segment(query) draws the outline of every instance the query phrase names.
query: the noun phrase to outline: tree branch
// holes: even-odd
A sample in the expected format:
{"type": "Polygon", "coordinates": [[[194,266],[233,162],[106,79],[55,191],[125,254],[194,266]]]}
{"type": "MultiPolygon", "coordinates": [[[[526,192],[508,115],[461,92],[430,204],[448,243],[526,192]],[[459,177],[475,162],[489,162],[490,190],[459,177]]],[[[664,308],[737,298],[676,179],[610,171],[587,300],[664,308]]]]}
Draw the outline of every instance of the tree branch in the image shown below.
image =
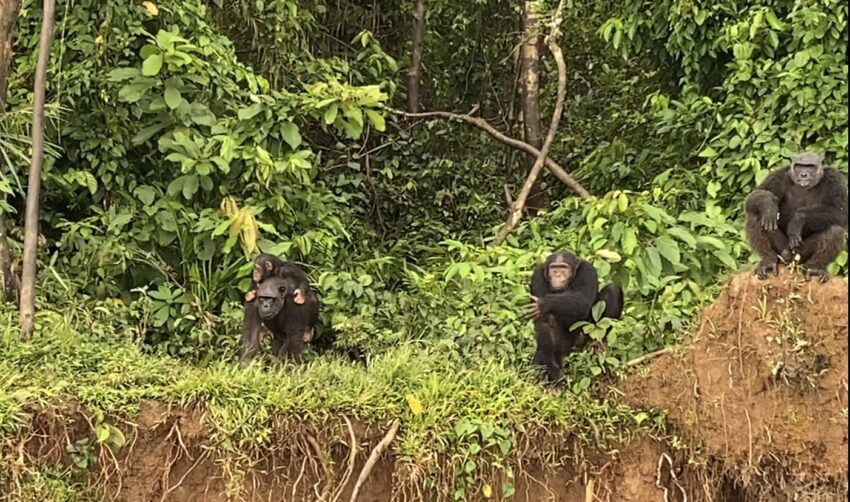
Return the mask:
{"type": "MultiPolygon", "coordinates": [[[[408,118],[418,118],[422,119],[439,118],[464,122],[482,130],[501,143],[533,155],[539,155],[540,151],[532,146],[520,140],[504,135],[483,119],[466,114],[461,114],[442,111],[411,113],[395,109],[387,109],[391,113],[408,118]]],[[[546,157],[545,166],[561,181],[583,199],[589,199],[592,195],[562,167],[550,158],[546,157]]]]}
{"type": "Polygon", "coordinates": [[[555,106],[547,135],[534,163],[504,225],[499,231],[493,243],[494,246],[500,246],[522,218],[522,210],[535,183],[543,167],[549,151],[557,133],[566,95],[567,76],[566,71],[566,64],[561,50],[558,44],[560,36],[560,25],[563,18],[564,0],[560,0],[553,20],[551,32],[546,38],[546,43],[556,62],[558,73],[558,86],[555,106]]]}

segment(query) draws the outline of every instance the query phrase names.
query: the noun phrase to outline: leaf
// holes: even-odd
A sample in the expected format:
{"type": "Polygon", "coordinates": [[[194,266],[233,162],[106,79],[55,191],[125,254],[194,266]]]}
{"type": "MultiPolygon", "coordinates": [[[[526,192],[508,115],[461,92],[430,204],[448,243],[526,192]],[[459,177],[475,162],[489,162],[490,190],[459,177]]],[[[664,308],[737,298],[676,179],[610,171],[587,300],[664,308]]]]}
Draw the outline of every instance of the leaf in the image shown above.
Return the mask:
{"type": "Polygon", "coordinates": [[[86,179],[86,185],[92,195],[97,191],[98,184],[96,179],[90,172],[86,171],[84,175],[86,179]]]}
{"type": "Polygon", "coordinates": [[[255,103],[247,107],[240,109],[237,114],[239,120],[249,120],[258,114],[262,109],[260,103],[255,103]]]}
{"type": "Polygon", "coordinates": [[[376,130],[380,132],[384,132],[386,128],[386,125],[384,117],[376,111],[370,109],[366,109],[365,113],[370,123],[374,126],[376,130]]]}
{"type": "Polygon", "coordinates": [[[155,16],[159,14],[158,7],[153,2],[149,1],[145,0],[147,1],[142,2],[142,5],[148,14],[152,16],[155,16]]]}
{"type": "Polygon", "coordinates": [[[637,238],[636,231],[632,228],[625,228],[621,240],[621,244],[623,252],[627,255],[633,254],[637,245],[637,238]]]}
{"type": "Polygon", "coordinates": [[[802,51],[798,51],[794,56],[793,60],[796,67],[800,68],[804,66],[809,62],[810,56],[808,51],[804,50],[802,51]]]}
{"type": "Polygon", "coordinates": [[[273,165],[273,161],[268,151],[262,147],[258,145],[256,148],[256,154],[257,158],[261,163],[269,166],[273,165]]]}
{"type": "Polygon", "coordinates": [[[667,229],[667,233],[678,239],[688,245],[692,247],[696,247],[697,241],[695,237],[688,231],[681,227],[673,227],[667,229]]]}
{"type": "Polygon", "coordinates": [[[502,496],[505,498],[509,498],[513,496],[516,492],[516,490],[513,484],[509,482],[504,482],[502,486],[502,496]]]}
{"type": "Polygon", "coordinates": [[[611,263],[619,263],[623,258],[616,252],[605,249],[600,249],[595,252],[596,255],[611,263]]]}
{"type": "Polygon", "coordinates": [[[600,300],[593,305],[592,310],[592,316],[594,321],[598,321],[602,316],[606,307],[606,303],[604,300],[600,300]]]}
{"type": "Polygon", "coordinates": [[[698,236],[696,239],[698,243],[705,244],[713,247],[719,250],[725,250],[726,248],[725,244],[717,238],[709,236],[698,236]]]}
{"type": "Polygon", "coordinates": [[[163,63],[163,53],[158,53],[150,56],[145,59],[142,66],[142,74],[145,76],[153,76],[158,75],[162,67],[163,63]]]}
{"type": "Polygon", "coordinates": [[[107,426],[103,424],[96,425],[95,431],[96,435],[96,439],[98,443],[103,443],[109,436],[110,432],[107,426]]]}
{"type": "Polygon", "coordinates": [[[657,249],[653,246],[646,248],[645,253],[647,257],[647,263],[649,268],[648,272],[652,275],[656,277],[660,276],[662,272],[662,264],[660,255],[657,249]]]}
{"type": "Polygon", "coordinates": [[[132,145],[140,145],[144,143],[151,138],[151,137],[165,128],[169,125],[169,123],[163,122],[159,122],[142,129],[136,133],[131,140],[132,145]]]}
{"type": "Polygon", "coordinates": [[[718,250],[713,251],[714,256],[718,258],[721,262],[733,270],[737,269],[737,263],[735,260],[727,251],[718,249],[718,250]]]}
{"type": "Polygon", "coordinates": [[[406,400],[408,405],[412,413],[417,416],[422,414],[423,410],[423,406],[421,402],[415,395],[411,394],[406,394],[406,400]]]}
{"type": "Polygon", "coordinates": [[[204,103],[194,102],[190,104],[189,113],[193,122],[199,125],[211,127],[216,123],[217,118],[204,103]]]}
{"type": "Polygon", "coordinates": [[[764,16],[764,11],[759,9],[754,16],[753,21],[750,27],[749,31],[749,35],[750,39],[754,39],[758,31],[762,24],[764,16]]]}
{"type": "Polygon", "coordinates": [[[492,495],[492,488],[489,484],[485,484],[482,488],[482,493],[486,498],[490,498],[492,495]]]}
{"type": "Polygon", "coordinates": [[[156,197],[156,192],[152,187],[143,185],[136,188],[134,194],[141,202],[147,206],[152,206],[156,197]]]}
{"type": "Polygon", "coordinates": [[[118,97],[120,101],[131,103],[137,102],[151,87],[151,83],[132,83],[124,86],[119,90],[118,97]]]}
{"type": "Polygon", "coordinates": [[[175,87],[171,86],[167,86],[165,89],[164,96],[165,101],[169,108],[173,110],[179,107],[182,102],[181,92],[175,87]]]}
{"type": "Polygon", "coordinates": [[[717,153],[711,146],[708,146],[700,152],[699,152],[698,156],[702,158],[709,158],[714,157],[718,154],[717,153]]]}
{"type": "Polygon", "coordinates": [[[291,122],[287,122],[282,125],[282,133],[284,141],[294,150],[300,146],[302,142],[302,138],[300,134],[297,126],[291,122]]]}
{"type": "Polygon", "coordinates": [[[199,179],[198,175],[188,175],[182,187],[182,193],[185,199],[190,199],[197,192],[199,184],[199,179]]]}
{"type": "Polygon", "coordinates": [[[338,110],[338,106],[335,104],[331,104],[325,111],[323,119],[325,124],[329,125],[334,123],[336,119],[338,110]]]}
{"type": "Polygon", "coordinates": [[[677,243],[668,237],[664,236],[661,236],[654,240],[660,254],[669,262],[673,265],[679,264],[681,261],[680,251],[677,243]]]}
{"type": "Polygon", "coordinates": [[[768,23],[773,29],[778,30],[784,30],[784,24],[779,20],[771,9],[767,9],[765,12],[765,18],[768,23]]]}
{"type": "Polygon", "coordinates": [[[120,68],[112,70],[108,74],[107,79],[112,82],[119,82],[140,76],[141,74],[138,68],[129,67],[131,68],[120,68]]]}

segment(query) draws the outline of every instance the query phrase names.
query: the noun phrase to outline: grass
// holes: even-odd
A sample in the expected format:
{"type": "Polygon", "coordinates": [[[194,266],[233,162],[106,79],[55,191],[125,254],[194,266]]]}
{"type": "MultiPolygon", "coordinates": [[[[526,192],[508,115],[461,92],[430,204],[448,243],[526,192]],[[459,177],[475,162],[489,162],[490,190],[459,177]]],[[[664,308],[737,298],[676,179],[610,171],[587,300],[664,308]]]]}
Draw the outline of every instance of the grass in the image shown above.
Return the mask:
{"type": "MultiPolygon", "coordinates": [[[[0,312],[4,327],[0,337],[0,434],[6,447],[29,432],[33,413],[49,408],[60,411],[69,401],[80,403],[94,425],[114,418],[133,421],[143,399],[187,407],[200,406],[212,441],[223,454],[245,459],[272,446],[274,427],[284,418],[321,425],[344,417],[381,427],[394,418],[401,422],[401,431],[391,447],[397,457],[416,464],[424,459],[449,458],[461,463],[472,442],[494,446],[493,453],[505,461],[518,454],[518,445],[539,434],[557,432],[562,438],[572,435],[585,444],[612,444],[639,430],[634,411],[607,398],[569,392],[557,393],[540,388],[531,377],[492,360],[461,367],[447,367],[446,358],[423,345],[402,345],[374,359],[368,367],[326,355],[298,368],[261,360],[247,369],[239,369],[234,357],[199,368],[167,356],[145,353],[133,340],[112,328],[108,315],[93,316],[45,311],[39,313],[37,335],[28,343],[19,342],[13,310],[0,312]],[[497,441],[488,441],[492,430],[502,431],[497,441]]],[[[560,444],[551,449],[564,451],[560,444]]]]}

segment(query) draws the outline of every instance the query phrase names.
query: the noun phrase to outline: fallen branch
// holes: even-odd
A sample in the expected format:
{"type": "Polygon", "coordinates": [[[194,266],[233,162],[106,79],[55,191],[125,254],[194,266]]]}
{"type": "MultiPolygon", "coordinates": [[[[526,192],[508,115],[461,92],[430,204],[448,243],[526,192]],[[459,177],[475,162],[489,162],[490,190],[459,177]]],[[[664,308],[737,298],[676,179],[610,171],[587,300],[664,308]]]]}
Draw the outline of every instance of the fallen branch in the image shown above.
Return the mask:
{"type": "Polygon", "coordinates": [[[380,456],[393,440],[397,433],[401,423],[396,419],[390,429],[384,437],[378,444],[371,453],[368,459],[360,473],[351,495],[350,502],[356,502],[360,489],[370,474],[374,466],[377,462],[380,456]]]}
{"type": "MultiPolygon", "coordinates": [[[[538,155],[541,151],[523,141],[512,138],[500,132],[483,119],[472,116],[472,112],[465,114],[441,111],[412,113],[394,109],[388,109],[391,113],[408,118],[440,118],[461,121],[479,128],[498,141],[502,143],[532,155],[538,155]]],[[[583,199],[591,198],[591,194],[558,164],[547,156],[545,160],[545,166],[563,183],[583,199]]]]}
{"type": "Polygon", "coordinates": [[[667,353],[673,352],[674,348],[672,347],[667,347],[657,351],[645,354],[629,361],[624,364],[624,367],[629,367],[634,366],[646,361],[667,353]]]}
{"type": "Polygon", "coordinates": [[[493,243],[494,246],[500,246],[522,218],[522,212],[529,195],[542,169],[556,135],[563,110],[566,93],[567,71],[563,54],[558,44],[560,36],[560,25],[563,19],[564,0],[560,0],[555,15],[550,33],[545,40],[556,62],[558,73],[558,84],[556,102],[546,137],[531,169],[505,223],[498,233],[493,243]]]}

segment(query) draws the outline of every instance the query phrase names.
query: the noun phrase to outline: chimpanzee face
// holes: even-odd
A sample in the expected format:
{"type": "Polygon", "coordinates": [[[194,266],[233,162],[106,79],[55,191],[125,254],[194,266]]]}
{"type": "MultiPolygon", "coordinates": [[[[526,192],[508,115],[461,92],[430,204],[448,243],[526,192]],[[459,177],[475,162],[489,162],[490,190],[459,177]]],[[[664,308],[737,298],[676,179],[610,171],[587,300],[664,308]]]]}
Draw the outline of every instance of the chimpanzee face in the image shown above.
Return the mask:
{"type": "Polygon", "coordinates": [[[261,319],[268,320],[277,316],[281,311],[285,303],[288,288],[285,281],[275,278],[271,278],[260,283],[257,294],[259,312],[261,319]]]}
{"type": "Polygon", "coordinates": [[[553,291],[559,291],[567,288],[571,280],[573,273],[571,266],[565,262],[553,262],[548,267],[550,287],[553,291]]]}
{"type": "Polygon", "coordinates": [[[259,283],[270,276],[274,266],[270,261],[261,256],[256,259],[255,262],[252,275],[253,280],[255,283],[259,283]]]}
{"type": "Polygon", "coordinates": [[[792,160],[791,167],[789,174],[793,182],[797,185],[803,188],[808,188],[816,186],[820,181],[823,175],[823,162],[819,155],[807,152],[797,156],[792,160]]]}

